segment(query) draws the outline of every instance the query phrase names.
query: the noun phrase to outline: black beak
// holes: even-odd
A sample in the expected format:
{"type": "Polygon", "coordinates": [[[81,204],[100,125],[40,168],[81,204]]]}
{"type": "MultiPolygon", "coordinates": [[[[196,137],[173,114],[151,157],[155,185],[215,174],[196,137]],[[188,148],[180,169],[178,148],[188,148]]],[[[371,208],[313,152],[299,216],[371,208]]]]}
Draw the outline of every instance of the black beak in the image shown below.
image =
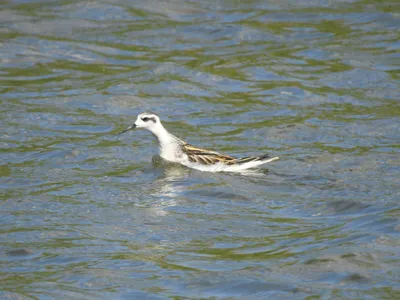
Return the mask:
{"type": "Polygon", "coordinates": [[[136,126],[137,125],[133,124],[124,130],[118,133],[118,135],[122,134],[123,133],[136,128],[136,126]]]}

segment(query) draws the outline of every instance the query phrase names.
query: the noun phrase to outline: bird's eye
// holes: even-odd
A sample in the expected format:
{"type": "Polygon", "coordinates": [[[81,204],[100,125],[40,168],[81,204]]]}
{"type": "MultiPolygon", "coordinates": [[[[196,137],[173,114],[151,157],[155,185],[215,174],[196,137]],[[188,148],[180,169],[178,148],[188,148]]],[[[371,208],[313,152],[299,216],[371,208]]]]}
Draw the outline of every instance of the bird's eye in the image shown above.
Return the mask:
{"type": "Polygon", "coordinates": [[[150,119],[147,117],[145,117],[141,119],[145,122],[146,122],[150,119]]]}

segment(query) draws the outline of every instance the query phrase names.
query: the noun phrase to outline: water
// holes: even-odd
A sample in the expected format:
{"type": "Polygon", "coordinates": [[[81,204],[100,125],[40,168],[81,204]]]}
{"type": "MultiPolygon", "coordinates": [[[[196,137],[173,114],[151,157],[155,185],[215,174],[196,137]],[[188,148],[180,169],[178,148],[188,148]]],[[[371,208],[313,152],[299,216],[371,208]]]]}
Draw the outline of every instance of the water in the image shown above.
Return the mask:
{"type": "Polygon", "coordinates": [[[1,163],[0,172],[0,299],[387,299],[399,299],[400,161],[399,2],[391,1],[105,1],[7,1],[1,3],[0,22],[1,163]],[[261,176],[201,172],[165,163],[158,158],[155,142],[147,131],[133,131],[122,136],[114,135],[133,122],[140,111],[157,111],[170,131],[194,144],[237,156],[266,153],[282,158],[264,168],[261,176]]]}

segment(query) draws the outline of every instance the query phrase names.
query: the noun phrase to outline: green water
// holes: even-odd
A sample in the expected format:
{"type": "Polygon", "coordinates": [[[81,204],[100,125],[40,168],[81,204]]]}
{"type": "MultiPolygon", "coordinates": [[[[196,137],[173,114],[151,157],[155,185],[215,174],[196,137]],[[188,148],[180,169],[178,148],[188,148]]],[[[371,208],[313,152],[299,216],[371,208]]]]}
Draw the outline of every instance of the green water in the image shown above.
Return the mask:
{"type": "Polygon", "coordinates": [[[400,5],[394,1],[104,1],[5,1],[0,4],[0,188],[0,299],[400,299],[400,204],[400,86],[399,75],[400,5]],[[259,176],[202,172],[164,163],[157,155],[157,147],[152,135],[144,131],[132,131],[120,137],[114,134],[130,125],[141,111],[156,111],[169,131],[195,145],[239,156],[267,153],[281,158],[262,169],[259,176]]]}

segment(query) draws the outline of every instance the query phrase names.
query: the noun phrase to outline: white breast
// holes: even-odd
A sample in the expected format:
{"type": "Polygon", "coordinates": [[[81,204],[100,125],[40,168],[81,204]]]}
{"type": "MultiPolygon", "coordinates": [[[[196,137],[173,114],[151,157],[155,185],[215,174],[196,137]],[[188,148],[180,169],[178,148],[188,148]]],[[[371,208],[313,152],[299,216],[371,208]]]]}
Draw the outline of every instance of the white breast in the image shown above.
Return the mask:
{"type": "Polygon", "coordinates": [[[172,138],[160,141],[159,146],[160,151],[160,155],[162,158],[172,162],[177,162],[182,163],[182,162],[187,160],[187,156],[182,152],[181,145],[176,137],[172,136],[170,137],[172,138]]]}

